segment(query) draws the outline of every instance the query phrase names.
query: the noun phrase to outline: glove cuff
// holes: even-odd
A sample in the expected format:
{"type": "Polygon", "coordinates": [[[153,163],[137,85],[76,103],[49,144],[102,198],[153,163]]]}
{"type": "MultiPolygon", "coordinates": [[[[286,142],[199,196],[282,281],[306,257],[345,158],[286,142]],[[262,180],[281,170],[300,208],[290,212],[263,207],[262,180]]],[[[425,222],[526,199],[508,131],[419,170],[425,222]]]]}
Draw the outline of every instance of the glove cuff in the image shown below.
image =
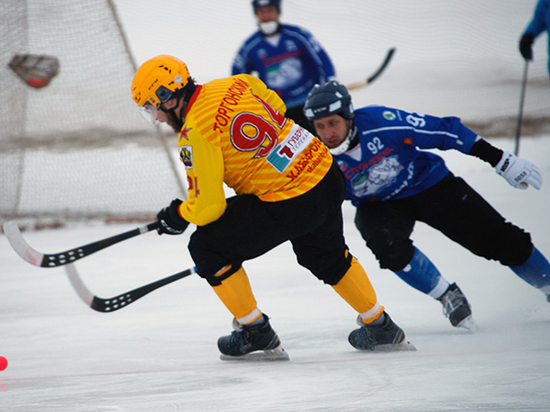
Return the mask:
{"type": "Polygon", "coordinates": [[[501,159],[495,167],[496,173],[501,176],[505,175],[509,168],[512,164],[515,157],[515,155],[509,152],[504,151],[502,155],[501,159]]]}
{"type": "Polygon", "coordinates": [[[170,224],[174,229],[185,230],[190,223],[182,217],[179,212],[179,207],[183,202],[179,199],[174,199],[171,203],[167,211],[170,219],[170,224]]]}
{"type": "Polygon", "coordinates": [[[495,168],[501,159],[503,154],[502,150],[495,147],[485,140],[481,138],[474,143],[469,153],[469,154],[478,158],[491,164],[495,168]]]}
{"type": "Polygon", "coordinates": [[[533,33],[526,33],[522,36],[521,41],[522,43],[527,45],[531,45],[534,41],[534,37],[533,33]]]}

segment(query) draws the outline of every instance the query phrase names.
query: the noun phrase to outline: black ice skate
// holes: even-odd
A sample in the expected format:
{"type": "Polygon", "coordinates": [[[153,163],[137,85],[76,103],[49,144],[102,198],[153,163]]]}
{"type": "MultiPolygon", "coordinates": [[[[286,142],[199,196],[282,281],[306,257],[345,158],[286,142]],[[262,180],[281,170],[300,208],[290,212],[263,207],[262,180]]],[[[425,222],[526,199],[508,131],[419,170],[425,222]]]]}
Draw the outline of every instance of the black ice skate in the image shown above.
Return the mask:
{"type": "Polygon", "coordinates": [[[220,358],[223,360],[252,360],[256,361],[289,360],[289,356],[283,348],[277,335],[270,325],[268,316],[263,313],[264,323],[257,325],[252,325],[248,326],[239,324],[234,320],[233,325],[235,329],[230,335],[219,338],[218,343],[218,348],[222,354],[220,358]]]}
{"type": "Polygon", "coordinates": [[[384,312],[385,317],[383,323],[379,325],[371,325],[365,324],[358,316],[357,323],[362,327],[352,331],[347,339],[353,347],[359,350],[384,351],[411,350],[417,350],[410,342],[406,341],[404,331],[394,323],[388,314],[384,312]]]}
{"type": "Polygon", "coordinates": [[[478,328],[472,317],[472,313],[471,308],[465,296],[457,285],[454,282],[441,297],[437,299],[442,303],[444,315],[449,318],[452,326],[464,328],[471,332],[475,332],[478,328]]]}

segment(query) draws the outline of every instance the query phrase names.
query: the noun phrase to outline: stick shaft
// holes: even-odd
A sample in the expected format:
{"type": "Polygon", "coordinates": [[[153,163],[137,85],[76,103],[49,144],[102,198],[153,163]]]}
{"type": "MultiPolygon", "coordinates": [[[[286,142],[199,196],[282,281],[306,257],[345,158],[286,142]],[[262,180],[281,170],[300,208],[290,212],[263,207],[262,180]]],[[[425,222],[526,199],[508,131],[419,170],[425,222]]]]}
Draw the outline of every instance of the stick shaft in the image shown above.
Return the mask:
{"type": "Polygon", "coordinates": [[[395,48],[390,48],[387,53],[382,63],[376,71],[367,78],[363,80],[345,85],[348,90],[354,90],[362,88],[372,83],[375,79],[379,77],[386,68],[391,60],[396,50],[395,48]]]}
{"type": "Polygon", "coordinates": [[[72,285],[79,296],[89,307],[96,311],[106,313],[116,311],[125,307],[153,291],[178,280],[196,273],[196,267],[189,268],[185,270],[129,291],[110,298],[102,298],[95,295],[87,288],[77,271],[75,265],[71,263],[65,266],[67,274],[72,285]]]}
{"type": "Polygon", "coordinates": [[[518,117],[515,139],[515,145],[514,154],[517,156],[519,152],[519,147],[521,132],[521,128],[523,117],[523,111],[525,96],[529,62],[526,58],[523,74],[523,77],[520,98],[518,117]]]}

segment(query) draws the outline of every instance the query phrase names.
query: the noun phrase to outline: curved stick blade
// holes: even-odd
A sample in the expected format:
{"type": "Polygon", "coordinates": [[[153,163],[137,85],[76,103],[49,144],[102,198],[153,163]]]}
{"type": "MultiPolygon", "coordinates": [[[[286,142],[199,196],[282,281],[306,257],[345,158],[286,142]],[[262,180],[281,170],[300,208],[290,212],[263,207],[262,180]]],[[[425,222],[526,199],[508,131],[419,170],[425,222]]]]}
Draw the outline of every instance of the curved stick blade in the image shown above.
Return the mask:
{"type": "Polygon", "coordinates": [[[12,221],[8,221],[3,224],[3,231],[12,247],[20,257],[29,263],[41,267],[44,260],[44,254],[32,248],[24,239],[16,222],[12,221]]]}
{"type": "Polygon", "coordinates": [[[76,267],[74,263],[70,263],[65,266],[66,272],[68,276],[70,282],[73,287],[79,296],[87,305],[91,307],[94,299],[94,295],[85,285],[77,272],[76,267]]]}

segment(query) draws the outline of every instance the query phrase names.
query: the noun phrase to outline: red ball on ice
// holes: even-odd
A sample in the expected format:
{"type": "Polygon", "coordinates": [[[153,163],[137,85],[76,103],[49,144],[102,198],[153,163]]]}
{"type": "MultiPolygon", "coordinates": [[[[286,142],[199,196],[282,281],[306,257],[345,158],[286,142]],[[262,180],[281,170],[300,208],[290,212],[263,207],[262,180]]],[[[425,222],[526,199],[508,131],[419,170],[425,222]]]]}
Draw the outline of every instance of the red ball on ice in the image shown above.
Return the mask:
{"type": "Polygon", "coordinates": [[[6,369],[8,365],[8,362],[6,358],[2,356],[0,356],[0,371],[2,371],[6,369]]]}

